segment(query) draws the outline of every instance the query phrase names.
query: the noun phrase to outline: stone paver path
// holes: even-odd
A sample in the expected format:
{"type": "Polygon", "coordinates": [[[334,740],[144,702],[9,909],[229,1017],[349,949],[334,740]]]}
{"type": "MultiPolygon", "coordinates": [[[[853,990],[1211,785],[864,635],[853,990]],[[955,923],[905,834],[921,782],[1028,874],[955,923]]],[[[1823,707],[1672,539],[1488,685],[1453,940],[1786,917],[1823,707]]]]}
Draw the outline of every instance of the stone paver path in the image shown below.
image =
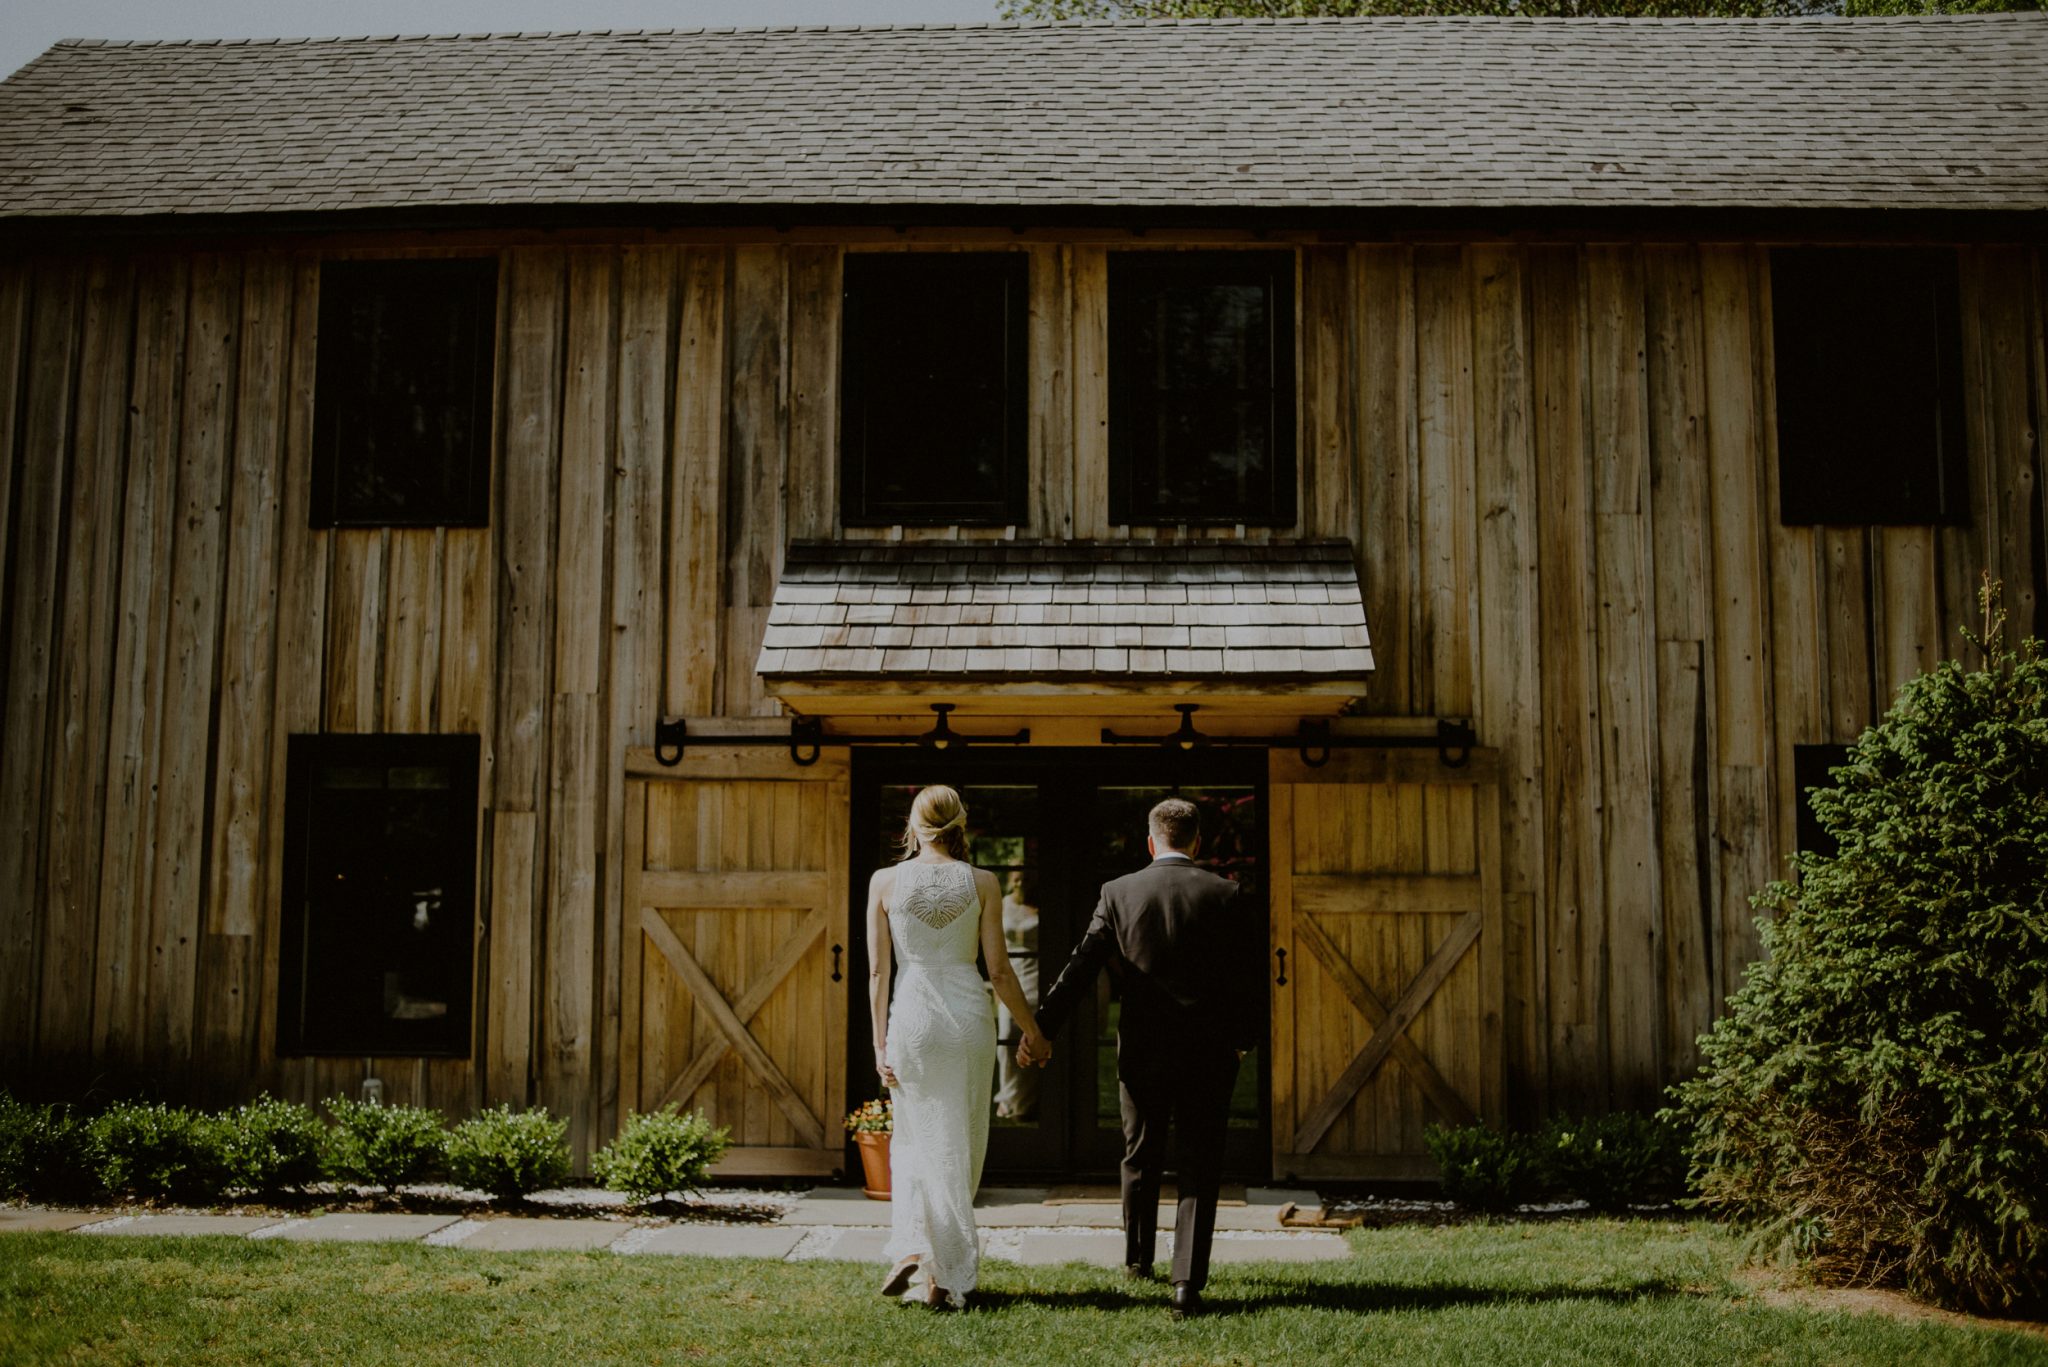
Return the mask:
{"type": "Polygon", "coordinates": [[[103,1224],[86,1226],[81,1233],[115,1236],[154,1235],[249,1235],[281,1223],[277,1217],[195,1214],[141,1215],[127,1219],[114,1219],[103,1224]]]}
{"type": "Polygon", "coordinates": [[[460,1247],[502,1250],[556,1249],[585,1250],[608,1248],[620,1240],[626,1231],[619,1222],[599,1219],[498,1218],[482,1222],[480,1228],[459,1241],[460,1247]]]}
{"type": "MultiPolygon", "coordinates": [[[[483,1216],[347,1213],[307,1217],[167,1213],[126,1215],[38,1208],[0,1208],[0,1231],[68,1231],[88,1236],[224,1234],[299,1242],[406,1242],[494,1250],[609,1250],[617,1254],[742,1257],[793,1260],[883,1261],[891,1210],[889,1203],[868,1200],[858,1189],[820,1188],[799,1196],[775,1223],[650,1225],[625,1218],[483,1216]]],[[[976,1208],[985,1257],[1028,1265],[1088,1264],[1112,1268],[1121,1262],[1120,1208],[1112,1200],[1048,1199],[1044,1189],[991,1188],[983,1191],[976,1208]]],[[[1319,1203],[1312,1192],[1255,1188],[1219,1210],[1212,1262],[1310,1261],[1348,1257],[1348,1247],[1337,1233],[1281,1229],[1278,1214],[1288,1201],[1311,1208],[1319,1203]]],[[[1171,1258],[1174,1208],[1170,1199],[1161,1201],[1158,1257],[1171,1258]]]]}
{"type": "Polygon", "coordinates": [[[359,1213],[343,1213],[323,1216],[293,1225],[275,1237],[298,1242],[406,1242],[420,1240],[456,1222],[457,1216],[359,1213]]]}
{"type": "Polygon", "coordinates": [[[95,1213],[30,1207],[26,1208],[0,1208],[0,1232],[61,1232],[71,1230],[83,1225],[104,1221],[107,1217],[95,1213]]]}

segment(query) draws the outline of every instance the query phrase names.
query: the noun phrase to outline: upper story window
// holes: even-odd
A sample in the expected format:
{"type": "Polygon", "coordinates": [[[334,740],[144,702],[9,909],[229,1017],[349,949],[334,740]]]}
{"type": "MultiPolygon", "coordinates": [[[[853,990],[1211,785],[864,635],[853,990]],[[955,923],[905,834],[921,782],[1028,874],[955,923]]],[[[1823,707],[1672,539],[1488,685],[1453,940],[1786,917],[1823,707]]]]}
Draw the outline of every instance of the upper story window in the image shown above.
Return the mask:
{"type": "Polygon", "coordinates": [[[1116,524],[1249,524],[1284,527],[1294,525],[1296,421],[1292,253],[1283,252],[1149,253],[1116,252],[1109,255],[1110,451],[1109,519],[1116,524]]]}
{"type": "Polygon", "coordinates": [[[311,521],[313,526],[487,525],[488,519],[497,268],[495,259],[328,261],[321,266],[311,521]]]}
{"type": "Polygon", "coordinates": [[[1968,519],[1955,253],[1943,249],[1853,248],[1774,248],[1771,260],[1781,521],[1786,524],[1916,524],[1962,522],[1968,519]]]}
{"type": "Polygon", "coordinates": [[[277,1040],[280,1053],[470,1056],[480,740],[476,735],[297,735],[288,738],[286,840],[277,1040]]]}
{"type": "Polygon", "coordinates": [[[844,268],[841,443],[842,519],[847,525],[936,524],[1022,525],[1028,521],[1027,330],[1028,258],[1021,253],[849,253],[844,268]]]}

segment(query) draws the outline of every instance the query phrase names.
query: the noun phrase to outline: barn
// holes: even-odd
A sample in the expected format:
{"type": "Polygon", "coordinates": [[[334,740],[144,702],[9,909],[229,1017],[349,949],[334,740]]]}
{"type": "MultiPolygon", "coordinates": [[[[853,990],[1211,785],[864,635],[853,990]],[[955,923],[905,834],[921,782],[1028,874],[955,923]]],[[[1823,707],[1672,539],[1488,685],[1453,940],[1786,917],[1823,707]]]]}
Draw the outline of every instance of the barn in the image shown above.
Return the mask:
{"type": "MultiPolygon", "coordinates": [[[[827,1176],[848,1166],[840,1113],[872,1093],[859,896],[924,782],[966,792],[977,859],[1003,874],[1011,954],[1049,981],[1106,879],[1143,859],[1143,811],[1171,791],[1203,807],[1206,859],[1245,884],[1266,927],[1270,1036],[1241,1074],[1229,1158],[1239,1175],[1305,1179],[1426,1177],[1425,1125],[1654,1106],[1758,948],[1748,896],[1815,838],[1801,798],[1909,677],[1961,652],[1988,572],[2021,632],[2039,632],[2048,561],[2039,431],[2047,391],[2048,19],[2024,15],[1859,21],[1362,20],[730,30],[57,45],[0,85],[0,654],[0,1083],[23,1094],[322,1098],[365,1091],[461,1114],[506,1100],[570,1116],[579,1164],[632,1112],[679,1101],[732,1129],[728,1175],[827,1176]]],[[[1000,1077],[991,1173],[1084,1178],[1115,1166],[1114,993],[1106,986],[1044,1075],[1000,1077]]]]}

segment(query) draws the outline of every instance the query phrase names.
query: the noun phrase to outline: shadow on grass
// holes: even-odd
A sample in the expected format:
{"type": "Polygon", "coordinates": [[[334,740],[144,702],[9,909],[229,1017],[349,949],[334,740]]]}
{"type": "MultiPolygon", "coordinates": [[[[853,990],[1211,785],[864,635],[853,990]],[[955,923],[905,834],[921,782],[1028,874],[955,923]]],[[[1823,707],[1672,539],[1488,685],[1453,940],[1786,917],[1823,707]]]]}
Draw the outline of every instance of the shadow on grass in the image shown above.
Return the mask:
{"type": "MultiPolygon", "coordinates": [[[[1204,1293],[1205,1316],[1221,1318],[1279,1309],[1303,1309],[1351,1314],[1382,1312],[1445,1310],[1478,1306],[1571,1302],[1618,1305],[1697,1295],[1673,1282],[1648,1281],[1626,1288],[1543,1287],[1515,1288],[1349,1284],[1276,1287],[1252,1294],[1204,1293]]],[[[977,1309],[992,1310],[1032,1304],[1054,1309],[1117,1310],[1144,1307],[1164,1310],[1169,1300],[1163,1285],[1151,1293],[1108,1287],[1069,1291],[978,1289],[973,1297],[977,1309]]]]}

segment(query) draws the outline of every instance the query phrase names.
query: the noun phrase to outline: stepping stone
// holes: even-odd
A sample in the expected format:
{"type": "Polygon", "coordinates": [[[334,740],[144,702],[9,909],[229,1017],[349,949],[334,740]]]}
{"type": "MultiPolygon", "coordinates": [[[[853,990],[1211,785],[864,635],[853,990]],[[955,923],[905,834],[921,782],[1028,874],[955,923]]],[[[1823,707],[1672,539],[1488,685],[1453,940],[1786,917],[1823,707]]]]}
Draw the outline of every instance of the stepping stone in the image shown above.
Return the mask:
{"type": "Polygon", "coordinates": [[[977,1226],[984,1229],[1027,1227],[1044,1227],[1052,1224],[1057,1217],[1057,1210],[1037,1202],[977,1206],[974,1213],[977,1226]]]}
{"type": "Polygon", "coordinates": [[[655,1230],[632,1250],[636,1254],[660,1254],[694,1256],[785,1259],[805,1234],[805,1230],[786,1228],[696,1225],[666,1227],[655,1230]]]}
{"type": "MultiPolygon", "coordinates": [[[[1122,1229],[1122,1208],[1120,1204],[1069,1204],[1044,1208],[1046,1218],[1036,1222],[1042,1225],[1056,1225],[1062,1227],[1077,1227],[1122,1229]]],[[[1163,1200],[1160,1204],[1159,1227],[1163,1229],[1172,1227],[1177,1217],[1177,1201],[1163,1200]]]]}
{"type": "Polygon", "coordinates": [[[596,1219],[503,1217],[489,1220],[455,1245],[463,1248],[508,1251],[550,1250],[587,1250],[607,1248],[635,1227],[626,1223],[596,1219]]]}
{"type": "Polygon", "coordinates": [[[1269,1261],[1286,1262],[1305,1262],[1346,1259],[1352,1256],[1350,1248],[1342,1237],[1332,1234],[1301,1233],[1215,1240],[1212,1245],[1211,1264],[1232,1264],[1269,1261]]]}
{"type": "Polygon", "coordinates": [[[62,1232],[108,1219],[107,1214],[31,1207],[24,1209],[0,1208],[0,1232],[62,1232]]]}
{"type": "Polygon", "coordinates": [[[884,1263],[888,1261],[883,1251],[889,1237],[888,1231],[880,1229],[849,1229],[836,1234],[824,1248],[807,1255],[816,1259],[884,1263]]]}
{"type": "Polygon", "coordinates": [[[1279,1207],[1246,1205],[1242,1207],[1220,1207],[1217,1213],[1215,1229],[1233,1231],[1278,1232],[1282,1229],[1279,1218],[1279,1207]]]}
{"type": "Polygon", "coordinates": [[[1295,1204],[1299,1209],[1312,1212],[1322,1206],[1322,1200],[1315,1191],[1306,1189],[1253,1187],[1247,1189],[1246,1198],[1249,1206],[1283,1206],[1289,1203],[1295,1204]]]}
{"type": "Polygon", "coordinates": [[[1015,1234],[1016,1263],[1029,1266],[1049,1266],[1078,1262],[1104,1267],[1121,1266],[1124,1250],[1122,1233],[1102,1232],[1027,1230],[1015,1234]]]}
{"type": "Polygon", "coordinates": [[[1016,1188],[982,1187],[977,1195],[976,1206],[1002,1207],[1016,1205],[1043,1205],[1049,1193],[1049,1188],[1020,1187],[1016,1188]]]}
{"type": "Polygon", "coordinates": [[[834,1225],[881,1227],[891,1225],[891,1202],[870,1200],[856,1190],[851,1200],[814,1193],[808,1195],[781,1218],[780,1224],[791,1226],[834,1225]]]}
{"type": "Polygon", "coordinates": [[[414,1241],[456,1222],[459,1217],[452,1215],[423,1215],[356,1213],[321,1216],[291,1228],[276,1236],[282,1240],[305,1242],[363,1242],[414,1241]]]}
{"type": "Polygon", "coordinates": [[[163,1215],[139,1217],[129,1223],[91,1232],[112,1236],[157,1235],[222,1235],[245,1236],[257,1230],[282,1223],[275,1217],[230,1215],[163,1215]]]}

